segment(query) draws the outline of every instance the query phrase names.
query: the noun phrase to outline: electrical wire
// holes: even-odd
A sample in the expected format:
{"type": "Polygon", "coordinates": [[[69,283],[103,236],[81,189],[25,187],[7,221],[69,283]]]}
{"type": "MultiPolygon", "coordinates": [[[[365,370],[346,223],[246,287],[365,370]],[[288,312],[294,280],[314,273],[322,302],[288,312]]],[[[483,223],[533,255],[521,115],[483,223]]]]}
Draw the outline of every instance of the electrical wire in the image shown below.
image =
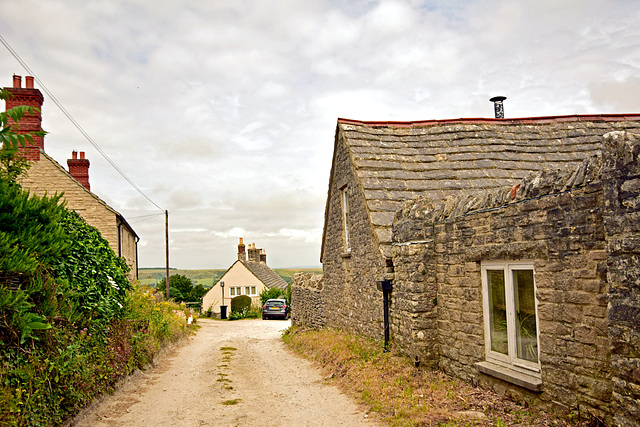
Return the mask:
{"type": "Polygon", "coordinates": [[[133,224],[137,224],[151,220],[152,220],[160,216],[164,216],[166,214],[163,212],[160,213],[152,214],[133,217],[128,217],[128,219],[129,223],[133,224]]]}
{"type": "Polygon", "coordinates": [[[60,110],[80,132],[121,176],[136,190],[146,199],[152,204],[160,210],[164,212],[162,208],[152,200],[126,175],[109,157],[93,139],[82,127],[48,89],[45,85],[22,59],[18,54],[0,34],[0,41],[12,55],[22,66],[36,81],[40,87],[48,96],[60,110]]]}

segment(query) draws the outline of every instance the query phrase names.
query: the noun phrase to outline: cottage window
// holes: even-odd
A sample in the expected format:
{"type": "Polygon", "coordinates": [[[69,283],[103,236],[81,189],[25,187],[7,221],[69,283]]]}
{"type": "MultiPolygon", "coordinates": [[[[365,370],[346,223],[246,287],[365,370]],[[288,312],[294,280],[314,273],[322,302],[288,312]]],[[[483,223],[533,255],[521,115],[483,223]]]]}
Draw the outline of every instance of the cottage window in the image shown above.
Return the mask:
{"type": "Polygon", "coordinates": [[[251,288],[248,286],[246,286],[245,289],[245,295],[251,295],[251,288]]]}
{"type": "Polygon", "coordinates": [[[539,343],[536,293],[534,277],[534,269],[532,263],[500,263],[488,262],[482,264],[482,281],[483,289],[486,361],[494,362],[522,372],[540,372],[539,355],[539,343]]]}
{"type": "Polygon", "coordinates": [[[236,295],[236,291],[235,287],[231,287],[229,288],[230,296],[234,296],[236,295]]]}
{"type": "Polygon", "coordinates": [[[251,288],[251,295],[255,295],[257,294],[256,292],[256,288],[257,287],[253,286],[251,288]]]}
{"type": "Polygon", "coordinates": [[[341,191],[342,207],[343,219],[344,231],[343,229],[344,245],[345,253],[350,253],[351,249],[350,247],[349,224],[349,208],[348,187],[345,186],[341,191]]]}

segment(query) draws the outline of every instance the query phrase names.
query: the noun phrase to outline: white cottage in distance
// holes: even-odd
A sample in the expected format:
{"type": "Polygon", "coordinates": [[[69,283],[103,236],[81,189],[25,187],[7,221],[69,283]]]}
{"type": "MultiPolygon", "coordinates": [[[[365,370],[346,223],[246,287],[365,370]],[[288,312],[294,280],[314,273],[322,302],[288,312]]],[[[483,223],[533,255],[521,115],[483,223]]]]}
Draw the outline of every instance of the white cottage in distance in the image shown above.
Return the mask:
{"type": "Polygon", "coordinates": [[[242,295],[250,296],[254,305],[260,304],[260,293],[266,288],[274,287],[285,290],[289,284],[266,264],[266,253],[261,249],[256,248],[253,242],[247,249],[243,242],[243,238],[240,237],[238,247],[238,259],[234,263],[203,297],[202,311],[207,311],[210,307],[212,312],[219,315],[224,293],[224,304],[229,306],[232,298],[242,295]],[[219,286],[224,282],[224,287],[219,286]]]}

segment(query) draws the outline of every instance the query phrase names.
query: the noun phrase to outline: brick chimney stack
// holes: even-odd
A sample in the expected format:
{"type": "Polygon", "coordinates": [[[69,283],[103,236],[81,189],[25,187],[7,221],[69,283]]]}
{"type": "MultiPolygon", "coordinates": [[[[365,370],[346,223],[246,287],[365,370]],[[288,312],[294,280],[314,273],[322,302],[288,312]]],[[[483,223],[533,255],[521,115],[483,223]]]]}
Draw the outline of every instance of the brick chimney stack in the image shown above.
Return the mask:
{"type": "Polygon", "coordinates": [[[238,251],[238,260],[241,261],[246,261],[246,257],[245,246],[243,242],[243,238],[241,237],[239,238],[238,251]]]}
{"type": "Polygon", "coordinates": [[[260,256],[260,262],[266,265],[266,252],[262,249],[260,249],[260,253],[259,258],[260,256]]]}
{"type": "MultiPolygon", "coordinates": [[[[5,87],[13,96],[9,99],[5,101],[6,106],[5,110],[24,105],[41,109],[44,99],[40,90],[34,88],[34,77],[30,76],[25,76],[25,88],[22,88],[22,76],[13,74],[13,87],[5,87]]],[[[18,133],[23,133],[41,131],[41,127],[42,117],[41,112],[36,112],[32,115],[28,114],[20,121],[19,126],[18,133]]],[[[35,161],[40,161],[40,150],[44,151],[44,136],[33,136],[34,144],[21,149],[25,154],[26,160],[35,161]]]]}
{"type": "Polygon", "coordinates": [[[78,158],[78,152],[74,150],[72,153],[72,159],[68,159],[67,161],[69,172],[73,177],[83,185],[86,189],[90,191],[89,174],[89,169],[90,163],[88,159],[85,159],[85,153],[80,151],[80,158],[78,158]]]}
{"type": "Polygon", "coordinates": [[[248,250],[248,260],[252,262],[260,262],[260,249],[255,248],[255,243],[251,243],[250,248],[248,250]]]}

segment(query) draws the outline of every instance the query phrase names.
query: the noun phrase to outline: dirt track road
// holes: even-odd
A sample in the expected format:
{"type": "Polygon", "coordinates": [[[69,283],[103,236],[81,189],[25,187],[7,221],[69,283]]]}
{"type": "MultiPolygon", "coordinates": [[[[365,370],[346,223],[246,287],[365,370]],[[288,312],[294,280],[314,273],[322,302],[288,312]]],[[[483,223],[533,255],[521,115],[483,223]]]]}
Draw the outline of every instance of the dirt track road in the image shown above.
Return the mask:
{"type": "Polygon", "coordinates": [[[289,321],[255,319],[227,322],[199,318],[200,331],[183,345],[164,355],[154,367],[133,376],[113,396],[109,396],[76,418],[76,426],[263,426],[272,425],[295,426],[374,426],[378,424],[366,415],[351,399],[323,380],[322,373],[307,361],[287,351],[280,339],[281,331],[290,325],[289,321]]]}

